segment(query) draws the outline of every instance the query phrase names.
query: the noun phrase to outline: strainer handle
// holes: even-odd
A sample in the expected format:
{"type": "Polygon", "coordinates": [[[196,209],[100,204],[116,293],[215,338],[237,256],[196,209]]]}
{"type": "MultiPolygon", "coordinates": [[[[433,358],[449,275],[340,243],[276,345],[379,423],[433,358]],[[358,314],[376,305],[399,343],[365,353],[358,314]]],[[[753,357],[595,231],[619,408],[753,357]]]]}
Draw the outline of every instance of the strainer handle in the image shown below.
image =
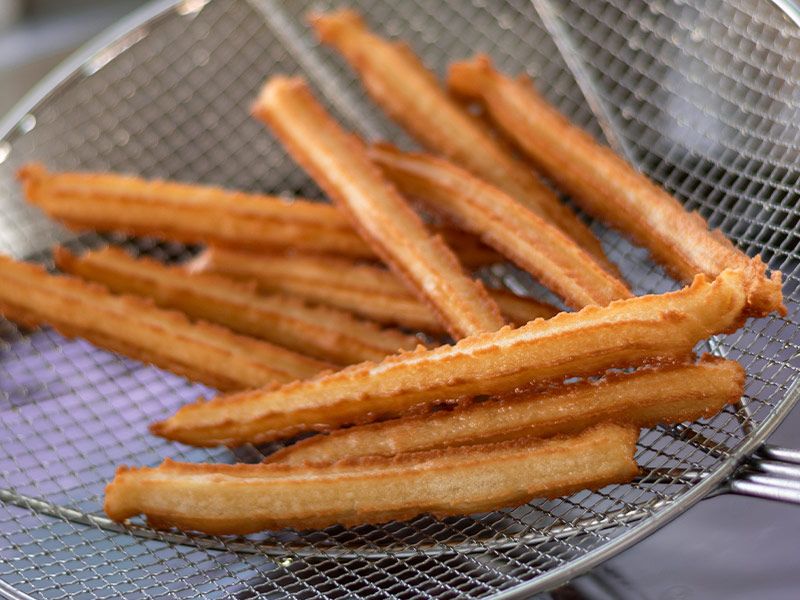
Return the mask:
{"type": "Polygon", "coordinates": [[[732,493],[791,503],[800,504],[800,450],[783,448],[770,445],[764,445],[739,469],[729,483],[728,490],[732,493]]]}

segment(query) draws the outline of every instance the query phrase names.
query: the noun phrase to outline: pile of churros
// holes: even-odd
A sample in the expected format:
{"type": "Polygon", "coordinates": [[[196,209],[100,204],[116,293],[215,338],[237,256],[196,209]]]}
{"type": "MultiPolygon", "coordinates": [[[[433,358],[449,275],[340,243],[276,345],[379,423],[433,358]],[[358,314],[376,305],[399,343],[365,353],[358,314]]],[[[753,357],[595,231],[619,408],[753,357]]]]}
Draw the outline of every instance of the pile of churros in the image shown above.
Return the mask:
{"type": "Polygon", "coordinates": [[[483,512],[631,480],[639,473],[634,458],[640,428],[709,418],[741,398],[746,374],[736,361],[693,354],[699,341],[739,329],[748,318],[784,313],[780,272],[769,273],[759,257],[750,258],[618,156],[564,118],[536,92],[531,80],[502,75],[485,56],[451,65],[443,87],[407,47],[374,35],[353,10],[311,16],[310,23],[321,41],[338,51],[359,75],[369,95],[426,150],[406,152],[385,142],[371,143],[348,133],[332,118],[300,77],[272,76],[251,109],[331,200],[330,204],[107,173],[57,173],[32,163],[19,171],[27,200],[69,227],[206,245],[202,252],[186,264],[169,265],[109,247],[80,254],[55,248],[56,275],[36,265],[0,257],[0,313],[25,326],[44,325],[221,390],[220,396],[191,403],[149,428],[153,434],[194,447],[287,442],[261,464],[191,464],[166,461],[158,467],[121,467],[106,490],[105,511],[119,522],[143,513],[152,525],[219,534],[243,534],[267,528],[315,528],[406,519],[424,513],[442,516],[483,512]],[[567,194],[584,211],[648,249],[653,259],[688,287],[674,292],[636,298],[592,232],[553,190],[567,194]],[[503,289],[487,289],[474,273],[479,267],[508,260],[554,293],[570,311],[503,289]]]}

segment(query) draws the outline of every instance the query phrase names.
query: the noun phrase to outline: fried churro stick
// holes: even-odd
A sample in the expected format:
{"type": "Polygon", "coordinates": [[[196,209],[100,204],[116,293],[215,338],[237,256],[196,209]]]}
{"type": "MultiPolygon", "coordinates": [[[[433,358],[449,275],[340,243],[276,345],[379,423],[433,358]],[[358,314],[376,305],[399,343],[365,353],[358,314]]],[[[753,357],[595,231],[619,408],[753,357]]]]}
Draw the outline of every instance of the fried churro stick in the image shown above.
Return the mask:
{"type": "Polygon", "coordinates": [[[30,327],[48,324],[67,337],[81,337],[103,348],[161,367],[222,390],[238,390],[285,383],[310,376],[331,366],[265,342],[237,335],[224,328],[206,323],[193,323],[180,313],[161,309],[139,298],[111,295],[106,288],[70,277],[50,275],[41,266],[19,262],[0,255],[0,315],[30,327]]]}
{"type": "Polygon", "coordinates": [[[431,235],[422,222],[391,184],[382,177],[379,170],[369,161],[362,146],[342,130],[313,97],[305,82],[297,78],[274,77],[264,87],[253,109],[254,114],[272,128],[298,163],[305,168],[340,209],[348,215],[353,224],[373,249],[418,296],[433,308],[449,332],[457,338],[480,332],[494,331],[503,326],[504,322],[495,303],[489,298],[481,283],[467,276],[451,250],[437,237],[431,235]]]}
{"type": "MultiPolygon", "coordinates": [[[[434,333],[442,333],[441,323],[429,308],[418,301],[391,271],[369,264],[357,263],[345,258],[328,256],[291,254],[287,255],[258,255],[242,251],[210,247],[190,263],[190,269],[201,272],[209,272],[254,282],[263,292],[282,292],[302,297],[310,301],[340,308],[384,324],[393,324],[434,333]]],[[[512,323],[521,325],[537,318],[549,318],[559,312],[555,307],[532,298],[522,297],[504,290],[488,289],[488,293],[498,305],[503,315],[512,323]]]]}
{"type": "Polygon", "coordinates": [[[385,359],[379,364],[364,363],[310,381],[291,384],[275,391],[251,391],[184,406],[169,419],[152,426],[152,431],[164,437],[196,445],[235,444],[276,440],[306,431],[331,429],[347,424],[363,423],[400,415],[450,399],[506,393],[523,386],[562,381],[566,378],[600,374],[611,368],[686,359],[697,342],[713,334],[734,331],[746,318],[744,275],[738,271],[725,271],[711,283],[701,274],[691,286],[677,292],[616,301],[605,307],[590,306],[576,313],[562,313],[548,320],[537,320],[518,329],[505,328],[497,332],[472,336],[452,346],[410,352],[385,359]]]}
{"type": "Polygon", "coordinates": [[[786,315],[786,308],[782,305],[781,274],[776,271],[767,277],[766,266],[759,257],[748,258],[718,231],[709,231],[708,225],[699,214],[687,212],[678,201],[609,149],[596,142],[588,133],[573,125],[535,91],[530,81],[524,78],[515,80],[496,72],[487,57],[479,56],[474,61],[451,64],[448,83],[453,92],[481,101],[501,129],[516,142],[538,168],[592,215],[616,227],[650,250],[652,256],[680,280],[689,281],[699,272],[714,277],[726,268],[740,269],[747,275],[748,301],[753,313],[762,316],[774,311],[786,315]]]}
{"type": "Polygon", "coordinates": [[[144,512],[150,524],[160,528],[174,527],[214,534],[245,534],[268,528],[293,527],[303,529],[403,520],[427,512],[439,517],[482,512],[516,506],[539,497],[553,498],[585,489],[598,489],[609,484],[629,481],[639,472],[633,458],[639,430],[606,423],[578,435],[547,440],[523,439],[500,443],[408,454],[392,458],[375,458],[345,461],[331,465],[218,465],[165,462],[157,468],[121,468],[106,489],[105,512],[117,522],[144,512]]]}
{"type": "Polygon", "coordinates": [[[304,200],[288,201],[279,197],[241,193],[208,186],[191,185],[167,181],[150,181],[130,176],[99,173],[49,173],[40,164],[29,164],[17,173],[23,183],[26,198],[52,217],[77,230],[117,231],[132,235],[153,236],[188,243],[213,243],[255,250],[291,247],[308,251],[329,252],[361,258],[370,258],[375,256],[332,205],[304,200]]]}
{"type": "MultiPolygon", "coordinates": [[[[215,187],[154,180],[109,173],[50,173],[40,164],[28,164],[18,171],[27,200],[55,219],[76,230],[116,231],[132,235],[151,236],[189,243],[208,243],[252,250],[281,250],[287,248],[309,252],[328,252],[355,258],[375,260],[375,255],[338,210],[326,203],[301,199],[289,200],[279,197],[238,192],[215,187]]],[[[436,228],[466,265],[483,266],[503,259],[471,236],[450,227],[436,228]]]]}
{"type": "Polygon", "coordinates": [[[373,323],[357,320],[348,313],[324,307],[313,307],[294,297],[283,295],[262,296],[256,293],[252,287],[215,274],[189,273],[181,267],[171,267],[147,258],[136,259],[120,249],[109,247],[78,257],[59,247],[55,254],[57,266],[63,271],[104,285],[116,293],[137,295],[152,299],[158,306],[180,310],[192,317],[220,324],[240,333],[265,340],[311,356],[341,364],[347,364],[380,359],[401,349],[411,349],[420,344],[416,337],[394,330],[382,330],[373,323]]]}
{"type": "Polygon", "coordinates": [[[612,272],[617,270],[607,259],[598,240],[570,209],[561,203],[552,191],[537,178],[527,166],[512,155],[477,122],[446,94],[434,77],[406,45],[390,42],[370,32],[361,17],[353,10],[340,10],[327,14],[311,16],[310,21],[321,41],[335,48],[359,74],[365,87],[374,100],[392,117],[429,149],[442,155],[502,189],[533,212],[555,224],[612,272]]]}
{"type": "Polygon", "coordinates": [[[530,436],[541,437],[573,433],[601,422],[627,423],[639,427],[652,427],[658,424],[674,424],[710,417],[739,400],[743,392],[745,375],[742,367],[736,362],[705,355],[698,364],[680,364],[641,369],[629,374],[610,374],[600,381],[563,385],[545,391],[517,393],[426,415],[418,415],[334,431],[327,435],[317,435],[280,450],[267,458],[266,463],[278,464],[326,463],[359,456],[391,456],[402,453],[507,440],[530,436]]]}
{"type": "Polygon", "coordinates": [[[623,283],[607,271],[562,231],[523,206],[498,188],[475,177],[465,170],[434,156],[418,153],[404,153],[388,144],[376,144],[369,149],[369,157],[380,166],[385,174],[406,195],[419,199],[429,208],[455,223],[461,228],[480,236],[482,240],[528,272],[563,299],[570,307],[579,308],[593,304],[605,305],[613,300],[631,297],[631,293],[623,283]]]}

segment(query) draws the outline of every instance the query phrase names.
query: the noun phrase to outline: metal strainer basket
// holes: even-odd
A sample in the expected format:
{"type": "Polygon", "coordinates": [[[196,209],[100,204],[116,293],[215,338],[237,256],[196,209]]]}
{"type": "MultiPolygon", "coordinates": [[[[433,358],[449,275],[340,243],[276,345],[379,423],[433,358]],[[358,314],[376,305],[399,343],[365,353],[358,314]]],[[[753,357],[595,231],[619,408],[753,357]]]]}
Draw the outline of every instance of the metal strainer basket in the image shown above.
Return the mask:
{"type": "MultiPolygon", "coordinates": [[[[277,531],[242,538],[198,536],[153,531],[138,521],[125,528],[107,521],[101,510],[103,489],[118,464],[155,465],[168,456],[186,461],[258,461],[260,450],[187,449],[148,435],[146,425],[210,390],[45,329],[27,333],[0,319],[0,591],[14,598],[298,597],[441,598],[524,595],[550,588],[634,543],[705,496],[722,489],[786,499],[798,498],[797,453],[760,446],[797,399],[800,374],[798,313],[800,186],[800,41],[792,3],[741,0],[690,2],[523,0],[406,1],[364,0],[357,5],[376,31],[405,39],[440,76],[449,61],[487,51],[503,71],[530,73],[548,98],[729,236],[748,254],[761,253],[773,269],[783,270],[789,317],[756,320],[734,335],[713,340],[702,349],[739,360],[748,371],[746,395],[739,407],[689,427],[655,429],[642,434],[637,456],[644,473],[635,483],[484,515],[438,520],[428,517],[378,527],[332,528],[316,532],[277,531]]],[[[0,127],[0,252],[46,262],[51,244],[65,241],[77,248],[111,242],[169,261],[185,260],[196,250],[173,243],[71,234],[23,203],[13,172],[32,158],[54,169],[112,170],[255,190],[321,197],[318,189],[247,112],[258,87],[270,73],[303,73],[346,126],[367,137],[388,137],[406,146],[411,142],[365,98],[353,76],[339,59],[315,44],[302,16],[329,3],[267,0],[154,2],[91,44],[41,84],[0,127]]],[[[596,224],[608,251],[639,294],[677,288],[642,250],[596,224]]],[[[501,267],[484,274],[521,290],[531,285],[524,276],[501,267]]]]}

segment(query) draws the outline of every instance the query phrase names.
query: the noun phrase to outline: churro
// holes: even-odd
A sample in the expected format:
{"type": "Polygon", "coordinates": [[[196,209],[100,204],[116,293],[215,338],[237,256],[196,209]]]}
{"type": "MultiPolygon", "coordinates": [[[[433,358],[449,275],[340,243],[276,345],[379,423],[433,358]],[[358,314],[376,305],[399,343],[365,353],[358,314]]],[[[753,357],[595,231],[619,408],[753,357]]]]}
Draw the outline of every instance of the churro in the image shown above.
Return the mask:
{"type": "Polygon", "coordinates": [[[550,220],[613,272],[617,269],[608,261],[598,240],[570,209],[561,203],[552,191],[477,122],[446,94],[434,76],[406,45],[388,41],[369,31],[361,17],[353,10],[345,9],[310,17],[310,21],[320,40],[336,49],[358,73],[368,93],[385,111],[431,151],[442,155],[502,189],[541,217],[550,220]]]}
{"type": "MultiPolygon", "coordinates": [[[[33,163],[25,166],[18,173],[27,200],[55,219],[76,230],[110,231],[173,240],[185,243],[205,243],[259,251],[294,250],[298,251],[331,253],[361,259],[376,260],[374,253],[353,229],[343,214],[328,203],[228,190],[211,186],[155,180],[110,173],[49,172],[41,165],[33,163]]],[[[441,235],[467,266],[481,266],[498,261],[502,258],[472,237],[451,227],[434,226],[434,230],[441,235]]]]}
{"type": "Polygon", "coordinates": [[[376,253],[419,297],[433,308],[447,330],[456,338],[486,331],[494,331],[503,326],[504,322],[495,303],[490,299],[481,283],[469,278],[452,252],[439,237],[433,236],[393,186],[381,176],[380,172],[367,158],[365,149],[339,126],[315,99],[302,79],[277,76],[269,80],[262,90],[253,108],[254,115],[271,127],[298,163],[306,169],[338,207],[348,216],[355,227],[376,253]]]}
{"type": "Polygon", "coordinates": [[[397,416],[449,400],[510,392],[520,387],[563,381],[567,378],[595,375],[616,367],[627,367],[686,359],[697,342],[715,334],[733,331],[742,325],[747,315],[743,273],[727,270],[711,283],[704,274],[697,276],[691,286],[675,292],[616,301],[605,307],[591,306],[574,313],[561,313],[548,320],[537,320],[522,327],[472,336],[452,346],[410,352],[386,358],[380,364],[364,363],[305,382],[294,383],[274,391],[251,391],[186,405],[168,419],[152,426],[153,433],[194,445],[238,444],[282,439],[305,431],[324,430],[397,416]]]}
{"type": "Polygon", "coordinates": [[[222,327],[202,322],[194,323],[178,312],[165,310],[137,297],[114,296],[104,287],[71,277],[48,274],[43,267],[0,256],[0,313],[9,319],[30,327],[48,324],[67,337],[81,337],[101,347],[166,369],[222,390],[239,390],[285,383],[310,376],[330,367],[328,363],[321,362],[259,340],[237,335],[222,327]]]}
{"type": "Polygon", "coordinates": [[[144,513],[151,525],[161,528],[175,527],[213,534],[245,534],[269,528],[293,527],[302,529],[404,520],[426,512],[438,517],[482,512],[520,505],[535,498],[552,498],[586,489],[598,489],[609,484],[629,481],[639,472],[633,458],[639,430],[606,423],[578,435],[547,440],[529,439],[408,454],[390,458],[368,458],[323,465],[218,465],[165,462],[157,468],[120,468],[106,490],[104,511],[116,522],[144,513]]]}
{"type": "MultiPolygon", "coordinates": [[[[276,254],[266,255],[222,248],[208,248],[187,266],[193,271],[216,273],[255,283],[259,290],[267,293],[278,292],[295,295],[312,302],[339,308],[383,324],[396,325],[432,333],[442,333],[442,326],[434,312],[416,299],[392,272],[372,264],[359,263],[340,257],[300,254],[276,254]]],[[[551,305],[528,297],[519,296],[505,290],[486,289],[509,322],[519,326],[537,318],[548,318],[560,311],[551,305]]]]}
{"type": "Polygon", "coordinates": [[[279,197],[236,192],[215,187],[156,180],[152,181],[130,176],[107,173],[51,173],[39,164],[28,164],[18,172],[27,200],[52,217],[77,230],[115,231],[131,235],[149,236],[189,243],[212,243],[256,250],[291,247],[308,251],[329,252],[361,258],[370,258],[375,256],[332,205],[300,199],[290,201],[279,197]]]}
{"type": "Polygon", "coordinates": [[[88,252],[79,257],[60,247],[55,252],[56,264],[61,271],[105,285],[114,293],[148,297],[161,307],[180,310],[191,317],[217,323],[239,333],[265,340],[307,355],[341,364],[347,364],[380,359],[401,349],[412,349],[420,343],[416,337],[396,330],[381,329],[373,323],[353,318],[349,313],[325,307],[310,306],[296,297],[277,294],[267,296],[256,293],[254,287],[219,275],[203,273],[191,273],[179,266],[168,266],[148,258],[136,259],[120,249],[109,247],[100,250],[88,252]]]}
{"type": "Polygon", "coordinates": [[[267,458],[265,462],[298,465],[307,462],[325,463],[361,456],[385,456],[454,446],[480,444],[532,436],[539,437],[574,433],[601,422],[625,423],[640,427],[651,427],[661,424],[673,424],[711,417],[740,399],[743,393],[745,372],[737,362],[705,355],[697,364],[676,364],[642,369],[626,374],[610,374],[599,381],[568,384],[541,391],[516,393],[425,415],[417,415],[333,431],[328,435],[316,435],[280,450],[267,458]]]}
{"type": "Polygon", "coordinates": [[[482,240],[532,275],[564,300],[570,307],[579,308],[593,304],[605,305],[613,300],[630,297],[631,293],[623,283],[607,271],[560,229],[517,202],[500,189],[483,181],[449,162],[427,154],[402,152],[388,144],[376,144],[369,149],[369,157],[380,166],[384,173],[407,196],[419,199],[430,209],[453,222],[463,229],[479,236],[482,240]]]}
{"type": "Polygon", "coordinates": [[[480,56],[472,61],[453,64],[450,68],[448,83],[453,92],[481,101],[491,117],[506,134],[513,139],[538,169],[567,193],[590,214],[616,227],[649,250],[656,261],[662,264],[676,277],[684,281],[690,280],[699,272],[714,277],[727,268],[739,269],[747,276],[748,304],[753,314],[763,316],[775,311],[785,315],[782,297],[780,272],[774,270],[768,278],[765,265],[759,257],[749,258],[718,231],[711,231],[700,214],[687,212],[677,200],[609,149],[599,144],[586,132],[575,126],[538,94],[528,78],[513,79],[496,72],[487,56],[480,56]]]}

